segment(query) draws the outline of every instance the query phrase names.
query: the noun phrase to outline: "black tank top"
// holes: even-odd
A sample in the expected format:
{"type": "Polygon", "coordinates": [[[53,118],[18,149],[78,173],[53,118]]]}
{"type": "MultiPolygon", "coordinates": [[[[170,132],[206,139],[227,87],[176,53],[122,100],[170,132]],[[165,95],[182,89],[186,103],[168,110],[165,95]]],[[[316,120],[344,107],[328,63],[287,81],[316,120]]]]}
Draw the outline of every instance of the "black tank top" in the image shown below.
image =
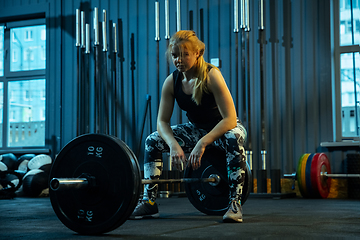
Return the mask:
{"type": "MultiPolygon", "coordinates": [[[[201,104],[197,105],[193,99],[191,94],[189,95],[184,93],[182,87],[182,83],[183,75],[177,70],[173,71],[174,87],[174,96],[180,108],[185,111],[189,121],[196,125],[198,127],[207,130],[211,130],[218,122],[222,120],[222,117],[219,111],[213,94],[204,92],[201,100],[201,104]]],[[[210,71],[211,67],[207,70],[210,71]]]]}

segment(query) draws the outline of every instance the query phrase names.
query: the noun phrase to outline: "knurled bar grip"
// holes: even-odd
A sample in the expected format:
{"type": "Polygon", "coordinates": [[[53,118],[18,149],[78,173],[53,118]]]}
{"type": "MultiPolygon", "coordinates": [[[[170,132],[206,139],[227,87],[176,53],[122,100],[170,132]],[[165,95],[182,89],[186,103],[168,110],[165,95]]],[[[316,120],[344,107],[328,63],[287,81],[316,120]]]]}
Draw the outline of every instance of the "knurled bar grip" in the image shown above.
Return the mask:
{"type": "Polygon", "coordinates": [[[218,181],[216,177],[210,177],[208,178],[191,178],[173,179],[159,179],[155,180],[147,179],[142,179],[142,184],[161,183],[182,183],[199,182],[206,182],[215,183],[218,181]]]}
{"type": "MultiPolygon", "coordinates": [[[[69,190],[69,189],[73,190],[85,188],[89,186],[89,182],[87,178],[53,178],[50,182],[50,186],[51,190],[55,191],[64,190],[69,190]]],[[[171,179],[159,179],[155,180],[147,179],[142,179],[142,184],[159,183],[181,183],[202,182],[207,182],[211,184],[212,186],[216,186],[220,182],[220,178],[217,174],[213,174],[208,178],[193,178],[171,179]]]]}

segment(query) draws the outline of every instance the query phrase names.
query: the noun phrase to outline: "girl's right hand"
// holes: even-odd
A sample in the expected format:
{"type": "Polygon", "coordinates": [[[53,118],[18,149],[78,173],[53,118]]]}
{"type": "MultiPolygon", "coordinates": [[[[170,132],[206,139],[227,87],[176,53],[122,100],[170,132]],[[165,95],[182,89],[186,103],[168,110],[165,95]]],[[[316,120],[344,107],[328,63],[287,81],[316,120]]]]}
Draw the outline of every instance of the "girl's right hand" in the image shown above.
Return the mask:
{"type": "Polygon", "coordinates": [[[183,150],[180,146],[179,144],[174,145],[176,146],[170,147],[170,152],[171,162],[172,166],[177,168],[179,171],[183,171],[183,166],[186,166],[187,160],[183,150]]]}

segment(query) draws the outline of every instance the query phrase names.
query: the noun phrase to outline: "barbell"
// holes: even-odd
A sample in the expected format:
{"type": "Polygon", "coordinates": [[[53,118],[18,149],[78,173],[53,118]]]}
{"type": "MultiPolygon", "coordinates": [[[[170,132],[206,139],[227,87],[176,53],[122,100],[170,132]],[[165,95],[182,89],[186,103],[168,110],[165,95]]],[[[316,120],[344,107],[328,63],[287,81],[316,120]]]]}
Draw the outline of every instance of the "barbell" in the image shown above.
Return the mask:
{"type": "MultiPolygon", "coordinates": [[[[52,206],[55,213],[61,222],[70,229],[81,234],[94,235],[105,233],[120,227],[130,216],[138,203],[141,191],[141,184],[156,183],[184,183],[186,194],[193,206],[200,211],[209,215],[222,215],[226,212],[229,202],[229,188],[228,184],[225,153],[213,148],[206,149],[202,159],[202,164],[197,170],[193,170],[190,166],[185,168],[183,179],[161,179],[155,180],[141,179],[140,167],[135,155],[123,141],[113,136],[102,134],[86,134],[78,137],[69,142],[58,154],[53,164],[49,175],[50,183],[49,193],[52,206]]],[[[245,179],[241,201],[243,205],[249,196],[251,188],[251,172],[248,163],[245,172],[245,179]]]]}
{"type": "Polygon", "coordinates": [[[284,174],[284,178],[292,178],[297,180],[298,185],[300,192],[303,197],[310,198],[310,197],[317,198],[327,198],[329,194],[331,186],[331,178],[360,178],[360,174],[332,174],[329,159],[325,153],[315,153],[311,154],[307,153],[302,155],[299,160],[296,172],[289,174],[284,174]]]}
{"type": "MultiPolygon", "coordinates": [[[[50,182],[50,188],[54,191],[72,189],[80,189],[87,188],[96,187],[95,179],[91,180],[91,176],[86,177],[72,178],[53,178],[50,182]]],[[[172,183],[183,183],[202,182],[206,182],[213,186],[217,186],[221,179],[219,175],[215,174],[211,174],[208,178],[193,178],[171,179],[142,179],[141,182],[143,184],[148,184],[155,183],[153,184],[172,183]]]]}

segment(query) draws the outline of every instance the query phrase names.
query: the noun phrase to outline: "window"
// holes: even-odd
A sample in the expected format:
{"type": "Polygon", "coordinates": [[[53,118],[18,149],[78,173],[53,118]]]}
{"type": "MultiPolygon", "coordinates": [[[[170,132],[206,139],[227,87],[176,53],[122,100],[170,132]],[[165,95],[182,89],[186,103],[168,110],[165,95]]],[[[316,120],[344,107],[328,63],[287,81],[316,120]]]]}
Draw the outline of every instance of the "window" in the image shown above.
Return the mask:
{"type": "Polygon", "coordinates": [[[334,71],[334,82],[333,87],[335,103],[334,108],[335,135],[334,137],[337,142],[348,138],[352,139],[360,137],[360,56],[359,52],[360,36],[360,0],[332,0],[333,15],[332,32],[333,37],[332,46],[334,54],[334,59],[333,63],[334,71]]]}
{"type": "Polygon", "coordinates": [[[44,41],[46,40],[46,31],[47,30],[43,29],[41,31],[41,40],[44,41]]]}
{"type": "MultiPolygon", "coordinates": [[[[0,129],[0,133],[2,133],[3,119],[3,115],[4,103],[3,105],[4,97],[3,99],[4,93],[4,86],[3,82],[0,82],[0,125],[1,125],[0,129]]],[[[0,138],[0,147],[2,144],[2,138],[0,138]]]]}
{"type": "Polygon", "coordinates": [[[45,109],[45,100],[43,97],[42,89],[46,88],[45,87],[45,79],[36,79],[38,80],[14,81],[9,82],[9,92],[14,92],[15,98],[14,100],[9,103],[9,111],[15,112],[16,120],[18,122],[37,122],[42,121],[44,116],[43,109],[45,109]],[[25,96],[22,99],[21,95],[25,96]]]}
{"type": "Polygon", "coordinates": [[[12,92],[9,91],[10,94],[9,97],[10,102],[14,101],[16,99],[15,92],[16,91],[10,91],[12,92]]]}
{"type": "Polygon", "coordinates": [[[13,42],[17,42],[18,36],[14,33],[16,32],[11,32],[11,41],[13,42]]]}
{"type": "Polygon", "coordinates": [[[14,122],[16,118],[15,114],[16,116],[16,112],[14,111],[10,111],[10,115],[9,120],[10,118],[10,122],[14,122]]]}
{"type": "Polygon", "coordinates": [[[1,58],[0,79],[0,102],[1,106],[0,117],[0,147],[4,148],[29,147],[41,147],[45,146],[46,91],[46,81],[45,77],[46,63],[46,28],[44,19],[38,19],[25,21],[0,23],[0,41],[0,54],[1,58]],[[3,49],[9,49],[8,57],[3,53],[3,49]]]}
{"type": "Polygon", "coordinates": [[[46,91],[44,87],[41,92],[41,100],[45,100],[46,98],[46,91]]]}
{"type": "Polygon", "coordinates": [[[45,120],[46,115],[45,114],[45,108],[44,108],[42,109],[41,110],[41,115],[40,119],[43,120],[45,120]]]}
{"type": "Polygon", "coordinates": [[[0,76],[1,78],[4,74],[4,59],[3,61],[4,57],[4,26],[2,25],[0,25],[0,76]]]}
{"type": "Polygon", "coordinates": [[[41,60],[44,60],[45,62],[46,58],[46,50],[44,46],[42,46],[40,50],[40,56],[41,60]]]}
{"type": "Polygon", "coordinates": [[[44,33],[45,29],[45,25],[37,25],[39,26],[19,27],[10,29],[11,35],[18,40],[16,41],[11,41],[10,48],[14,51],[13,56],[16,60],[10,66],[10,71],[23,71],[34,70],[45,69],[46,60],[44,54],[42,53],[46,51],[46,41],[42,40],[44,33]],[[22,42],[21,39],[25,39],[22,42]],[[16,58],[19,57],[19,60],[16,58]]]}
{"type": "Polygon", "coordinates": [[[17,50],[14,49],[10,52],[12,52],[11,58],[13,63],[15,63],[19,60],[16,59],[18,58],[17,55],[18,55],[17,50]]]}
{"type": "Polygon", "coordinates": [[[30,90],[27,90],[23,91],[24,98],[22,99],[27,102],[30,101],[31,101],[31,97],[30,90]]]}
{"type": "Polygon", "coordinates": [[[30,29],[25,29],[25,39],[23,40],[28,41],[33,41],[32,32],[32,30],[30,29]]]}

